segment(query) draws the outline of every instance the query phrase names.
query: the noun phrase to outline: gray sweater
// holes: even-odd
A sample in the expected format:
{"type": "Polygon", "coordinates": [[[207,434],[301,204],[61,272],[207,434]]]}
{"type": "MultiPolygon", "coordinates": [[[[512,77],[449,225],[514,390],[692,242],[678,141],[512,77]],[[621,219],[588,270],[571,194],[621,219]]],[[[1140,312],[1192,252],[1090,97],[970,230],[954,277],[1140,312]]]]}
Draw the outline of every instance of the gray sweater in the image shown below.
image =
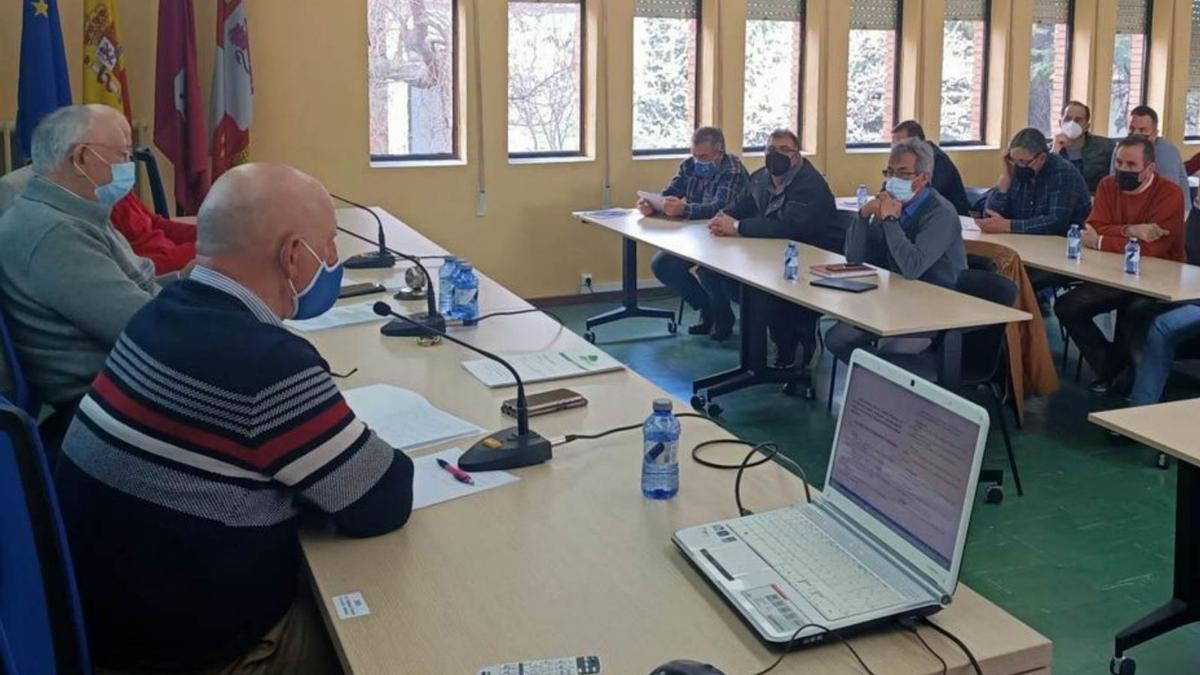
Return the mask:
{"type": "Polygon", "coordinates": [[[41,177],[35,177],[0,220],[0,297],[18,355],[33,388],[43,401],[53,404],[73,403],[85,395],[129,319],[159,291],[152,262],[136,256],[126,240],[109,223],[110,208],[79,196],[41,177]]]}
{"type": "Polygon", "coordinates": [[[926,195],[920,203],[911,202],[906,206],[901,220],[870,220],[858,216],[847,230],[845,255],[849,263],[867,263],[902,274],[905,278],[921,280],[954,289],[960,272],[967,268],[966,255],[959,217],[953,205],[934,190],[925,188],[926,195]]]}

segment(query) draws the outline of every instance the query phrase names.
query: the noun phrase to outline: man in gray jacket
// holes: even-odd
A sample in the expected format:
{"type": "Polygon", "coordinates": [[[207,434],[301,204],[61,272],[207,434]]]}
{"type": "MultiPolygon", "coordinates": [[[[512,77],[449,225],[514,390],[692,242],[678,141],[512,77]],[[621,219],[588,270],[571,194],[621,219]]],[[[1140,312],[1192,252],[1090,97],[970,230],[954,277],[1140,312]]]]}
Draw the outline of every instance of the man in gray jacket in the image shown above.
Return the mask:
{"type": "MultiPolygon", "coordinates": [[[[885,190],[865,205],[847,232],[845,254],[849,263],[868,263],[902,275],[908,279],[917,279],[953,289],[960,273],[967,268],[960,219],[953,205],[929,186],[934,162],[933,152],[927,142],[910,137],[892,148],[887,167],[885,190]]],[[[838,323],[826,335],[826,343],[833,354],[847,354],[856,348],[869,346],[875,340],[872,335],[852,326],[838,323]]]]}
{"type": "Polygon", "coordinates": [[[34,176],[0,221],[0,297],[18,355],[35,392],[58,411],[46,432],[51,438],[70,421],[75,406],[89,388],[129,319],[160,290],[151,261],[135,256],[127,241],[109,224],[110,207],[132,189],[134,180],[130,127],[121,114],[103,105],[64,107],[47,116],[34,131],[31,144],[34,176]]]}

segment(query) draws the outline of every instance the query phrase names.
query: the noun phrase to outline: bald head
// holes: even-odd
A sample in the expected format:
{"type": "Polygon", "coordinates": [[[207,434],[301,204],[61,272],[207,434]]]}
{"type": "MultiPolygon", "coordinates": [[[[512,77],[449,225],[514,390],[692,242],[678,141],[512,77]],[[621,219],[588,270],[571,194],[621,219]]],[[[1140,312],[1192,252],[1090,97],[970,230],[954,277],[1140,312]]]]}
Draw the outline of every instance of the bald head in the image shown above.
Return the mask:
{"type": "Polygon", "coordinates": [[[274,258],[282,241],[296,234],[311,243],[331,237],[336,221],[331,198],[320,182],[300,171],[286,165],[256,163],[241,165],[226,172],[212,187],[200,209],[197,220],[197,253],[204,257],[274,258]]]}

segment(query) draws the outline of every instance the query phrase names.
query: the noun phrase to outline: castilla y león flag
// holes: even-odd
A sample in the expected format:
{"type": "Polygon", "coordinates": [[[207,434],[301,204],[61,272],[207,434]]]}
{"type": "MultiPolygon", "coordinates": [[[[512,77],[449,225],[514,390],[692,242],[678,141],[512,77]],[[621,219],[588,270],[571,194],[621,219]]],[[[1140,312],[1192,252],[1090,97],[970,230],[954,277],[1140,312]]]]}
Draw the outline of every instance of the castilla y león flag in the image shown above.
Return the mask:
{"type": "Polygon", "coordinates": [[[253,87],[250,48],[246,15],[246,2],[242,0],[218,0],[217,21],[217,44],[212,91],[212,177],[214,181],[225,171],[248,160],[249,132],[253,117],[253,87]]]}
{"type": "Polygon", "coordinates": [[[83,43],[83,103],[98,103],[107,105],[121,111],[127,119],[132,120],[125,61],[117,24],[118,18],[115,0],[86,0],[84,4],[83,43]]]}
{"type": "Polygon", "coordinates": [[[159,4],[157,49],[154,142],[174,166],[176,203],[180,214],[195,214],[209,188],[208,172],[209,168],[207,121],[203,113],[197,65],[193,0],[161,0],[159,4]]]}

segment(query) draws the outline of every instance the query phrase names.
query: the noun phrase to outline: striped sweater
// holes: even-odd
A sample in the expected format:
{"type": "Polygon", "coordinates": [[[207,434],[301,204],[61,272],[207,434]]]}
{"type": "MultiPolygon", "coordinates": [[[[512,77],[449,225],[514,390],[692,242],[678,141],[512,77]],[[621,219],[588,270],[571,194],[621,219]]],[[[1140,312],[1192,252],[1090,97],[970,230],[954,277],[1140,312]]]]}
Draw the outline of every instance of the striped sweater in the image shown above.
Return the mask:
{"type": "Polygon", "coordinates": [[[287,331],[259,298],[226,277],[198,266],[189,280],[172,285],[133,317],[83,402],[65,440],[56,479],[78,574],[95,662],[119,669],[184,670],[219,664],[246,651],[284,615],[296,595],[300,562],[297,532],[305,512],[323,514],[346,536],[371,536],[402,527],[411,512],[412,460],[383,443],[350,410],[331,379],[328,366],[309,343],[287,331]]]}

